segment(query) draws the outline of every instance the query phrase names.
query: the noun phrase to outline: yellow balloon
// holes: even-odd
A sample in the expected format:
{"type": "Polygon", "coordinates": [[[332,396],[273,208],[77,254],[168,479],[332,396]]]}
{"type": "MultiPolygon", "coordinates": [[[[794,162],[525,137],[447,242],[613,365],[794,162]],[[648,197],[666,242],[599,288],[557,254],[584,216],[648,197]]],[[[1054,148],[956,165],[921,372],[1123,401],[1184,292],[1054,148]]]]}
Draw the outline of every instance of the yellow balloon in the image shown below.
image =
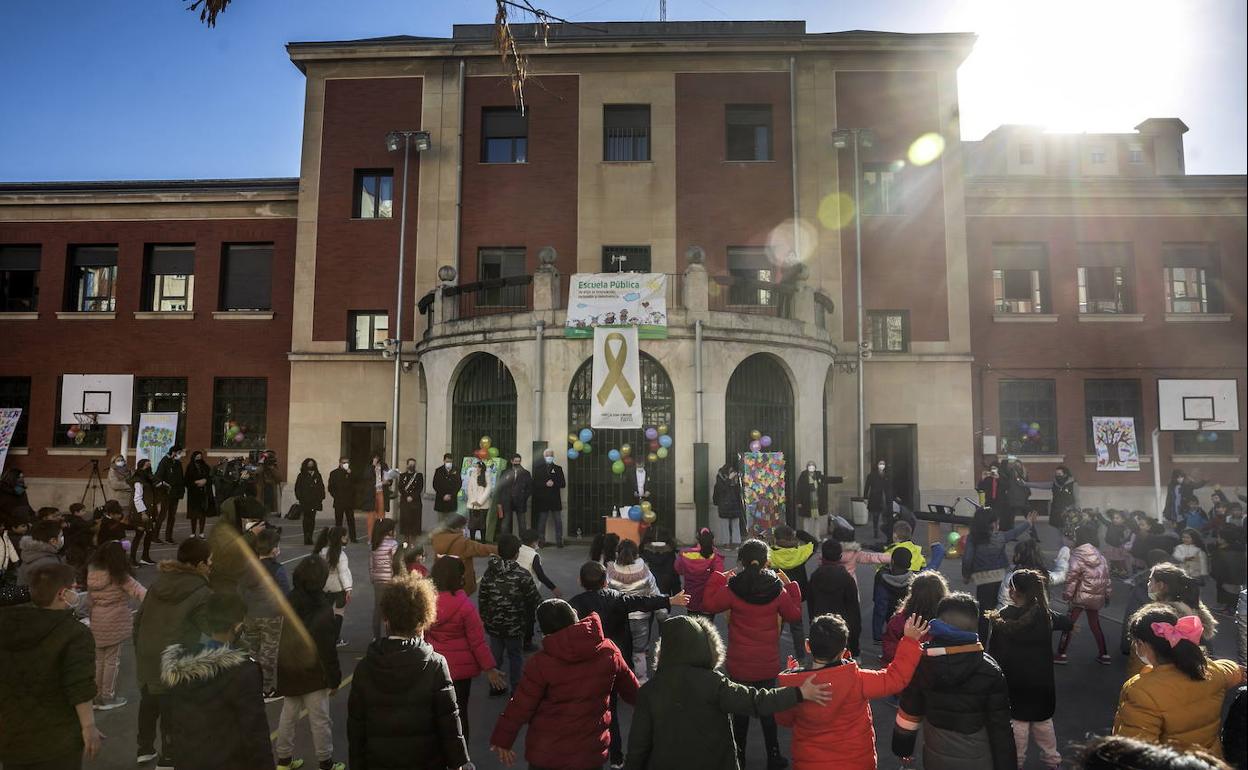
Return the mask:
{"type": "Polygon", "coordinates": [[[569,443],[573,443],[579,440],[577,435],[575,434],[570,434],[569,433],[568,438],[569,443]]]}
{"type": "Polygon", "coordinates": [[[484,449],[488,449],[491,445],[492,442],[490,436],[484,436],[480,438],[479,444],[480,448],[484,449]]]}
{"type": "Polygon", "coordinates": [[[657,453],[651,453],[647,454],[647,462],[657,462],[658,458],[657,453]]]}
{"type": "Polygon", "coordinates": [[[583,441],[582,443],[579,439],[573,442],[572,448],[578,452],[583,451],[584,447],[583,441]]]}
{"type": "Polygon", "coordinates": [[[660,435],[666,435],[668,432],[668,427],[665,423],[658,426],[657,431],[660,435]]]}
{"type": "Polygon", "coordinates": [[[623,444],[620,448],[620,452],[622,456],[627,456],[631,454],[631,446],[628,444],[623,444]]]}
{"type": "Polygon", "coordinates": [[[652,503],[649,501],[643,501],[640,506],[643,512],[643,513],[648,512],[652,510],[652,503]]]}
{"type": "Polygon", "coordinates": [[[750,432],[751,440],[759,440],[762,434],[759,430],[755,429],[750,432]]]}
{"type": "Polygon", "coordinates": [[[649,524],[653,524],[657,519],[657,514],[652,510],[643,510],[642,519],[644,523],[649,524]]]}

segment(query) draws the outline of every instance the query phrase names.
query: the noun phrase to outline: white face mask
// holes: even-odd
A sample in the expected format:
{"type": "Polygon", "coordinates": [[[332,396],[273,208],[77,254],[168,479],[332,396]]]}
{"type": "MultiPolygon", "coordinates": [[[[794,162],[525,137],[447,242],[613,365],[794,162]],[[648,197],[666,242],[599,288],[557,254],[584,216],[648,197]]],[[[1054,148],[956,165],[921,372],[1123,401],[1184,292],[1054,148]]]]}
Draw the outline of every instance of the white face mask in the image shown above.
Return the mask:
{"type": "Polygon", "coordinates": [[[811,464],[807,466],[807,471],[813,474],[816,470],[816,466],[813,464],[811,464]]]}
{"type": "Polygon", "coordinates": [[[452,469],[452,463],[448,461],[444,463],[444,468],[449,471],[452,469]]]}
{"type": "Polygon", "coordinates": [[[553,455],[545,455],[544,458],[546,463],[550,464],[554,464],[555,459],[553,455]]]}
{"type": "Polygon", "coordinates": [[[350,463],[342,463],[341,465],[342,469],[349,471],[350,467],[350,463]]]}
{"type": "Polygon", "coordinates": [[[882,473],[885,469],[885,464],[881,463],[877,465],[877,469],[882,473]]]}
{"type": "Polygon", "coordinates": [[[81,600],[81,594],[71,588],[63,589],[60,599],[71,609],[77,609],[81,600]]]}

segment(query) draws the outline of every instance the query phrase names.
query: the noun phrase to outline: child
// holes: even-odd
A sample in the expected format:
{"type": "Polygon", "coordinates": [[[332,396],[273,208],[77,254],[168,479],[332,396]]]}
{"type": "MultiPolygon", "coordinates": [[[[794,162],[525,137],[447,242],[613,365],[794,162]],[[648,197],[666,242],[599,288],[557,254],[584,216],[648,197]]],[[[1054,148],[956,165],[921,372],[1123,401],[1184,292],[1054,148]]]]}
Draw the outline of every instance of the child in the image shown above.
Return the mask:
{"type": "Polygon", "coordinates": [[[1210,558],[1210,575],[1214,580],[1216,588],[1217,605],[1220,612],[1234,616],[1237,599],[1248,568],[1245,545],[1245,531],[1242,527],[1227,525],[1221,531],[1218,543],[1210,558]]]}
{"type": "Polygon", "coordinates": [[[895,613],[887,622],[881,644],[881,663],[887,665],[893,660],[900,642],[903,637],[905,626],[910,617],[916,616],[922,620],[929,622],[936,617],[936,611],[941,600],[950,593],[946,579],[939,572],[925,571],[913,577],[904,596],[895,613]]]}
{"type": "Polygon", "coordinates": [[[414,573],[417,577],[428,578],[429,571],[425,564],[426,555],[424,546],[420,544],[410,544],[403,543],[395,551],[392,557],[392,576],[397,576],[406,573],[414,573]]]}
{"type": "Polygon", "coordinates": [[[95,640],[96,655],[95,660],[97,696],[93,704],[95,710],[106,711],[126,705],[127,700],[116,696],[116,684],[120,661],[122,643],[131,638],[133,625],[130,600],[142,602],[147,590],[131,575],[125,551],[120,542],[108,541],[96,549],[88,566],[86,583],[90,600],[90,627],[95,640]]]}
{"type": "Polygon", "coordinates": [[[436,600],[433,582],[407,574],[378,587],[382,597],[379,603],[387,634],[371,643],[363,660],[356,666],[348,703],[349,767],[353,770],[413,767],[460,768],[469,762],[468,750],[460,728],[459,711],[447,663],[422,637],[435,620],[436,600]]]}
{"type": "Polygon", "coordinates": [[[1055,770],[1061,763],[1052,719],[1056,704],[1052,650],[1052,634],[1056,624],[1060,630],[1067,631],[1074,626],[1066,616],[1058,616],[1061,625],[1055,623],[1048,606],[1047,575],[1039,570],[1021,569],[1015,571],[1006,585],[1010,604],[1001,610],[987,613],[991,628],[989,652],[1004,672],[1009,694],[1010,713],[1019,767],[1023,767],[1031,735],[1035,738],[1046,768],[1055,770]]]}
{"type": "MultiPolygon", "coordinates": [[[[1096,546],[1098,541],[1096,525],[1085,525],[1076,532],[1075,543],[1067,573],[1063,597],[1070,605],[1069,614],[1072,624],[1076,624],[1081,613],[1087,612],[1089,626],[1097,643],[1099,652],[1097,662],[1107,666],[1112,661],[1107,653],[1105,638],[1099,622],[1099,613],[1112,593],[1112,585],[1107,562],[1096,546]]],[[[1066,651],[1070,642],[1071,632],[1063,632],[1054,661],[1059,664],[1067,663],[1066,651]]]]}
{"type": "Polygon", "coordinates": [[[715,546],[714,533],[706,527],[697,532],[697,546],[682,550],[676,560],[676,571],[683,579],[684,590],[689,596],[688,613],[713,617],[713,613],[705,612],[703,605],[703,599],[706,583],[710,575],[723,569],[724,559],[722,554],[715,546]]]}
{"type": "Polygon", "coordinates": [[[391,582],[394,576],[393,565],[393,555],[400,545],[394,536],[395,526],[394,519],[382,519],[375,522],[370,537],[370,581],[373,587],[374,601],[374,608],[372,626],[374,640],[381,638],[382,625],[381,602],[385,586],[391,582]]]}
{"type": "Polygon", "coordinates": [[[614,561],[616,557],[616,553],[620,540],[619,535],[614,533],[597,533],[591,541],[590,560],[598,562],[604,566],[608,563],[614,561]]]}
{"type": "Polygon", "coordinates": [[[1125,577],[1128,573],[1128,561],[1134,535],[1127,525],[1126,517],[1123,511],[1112,508],[1109,512],[1110,523],[1106,528],[1104,554],[1110,565],[1112,575],[1119,577],[1125,577]]]}
{"type": "Polygon", "coordinates": [[[821,615],[812,620],[810,636],[806,644],[813,662],[811,667],[792,669],[778,677],[781,685],[795,685],[814,671],[814,682],[830,686],[830,704],[803,703],[791,710],[777,713],[777,723],[793,729],[793,770],[875,770],[877,763],[874,728],[869,701],[900,693],[909,682],[922,655],[919,640],[927,631],[928,624],[916,615],[907,619],[896,659],[884,669],[876,671],[861,670],[853,660],[844,658],[849,628],[844,620],[838,615],[821,615]]]}
{"type": "Polygon", "coordinates": [[[75,568],[78,578],[78,585],[84,585],[88,560],[90,553],[96,544],[97,530],[97,523],[94,516],[82,502],[71,504],[68,515],[63,518],[62,525],[63,546],[62,552],[66,562],[75,568]]]}
{"type": "MultiPolygon", "coordinates": [[[[530,528],[521,531],[521,538],[522,542],[517,560],[532,576],[535,581],[539,582],[557,598],[562,598],[562,593],[544,571],[539,553],[540,537],[538,530],[530,528]]],[[[531,616],[526,620],[523,652],[530,653],[536,651],[537,647],[533,643],[533,635],[535,618],[531,616]]]]}
{"type": "Polygon", "coordinates": [[[855,539],[855,533],[852,526],[838,526],[833,527],[833,537],[842,545],[842,554],[840,562],[846,569],[851,578],[857,583],[857,569],[860,564],[888,565],[891,560],[891,553],[878,551],[866,551],[855,539]]]}
{"type": "Polygon", "coordinates": [[[339,526],[322,528],[312,553],[323,558],[330,570],[323,589],[333,600],[335,612],[341,616],[345,613],[345,608],[349,601],[353,586],[353,580],[345,547],[349,541],[347,529],[339,526]]]}
{"type": "Polygon", "coordinates": [[[676,568],[677,560],[677,550],[676,543],[670,539],[668,531],[660,527],[655,526],[648,528],[642,538],[641,547],[641,556],[655,578],[659,591],[670,595],[680,592],[683,584],[676,568]]]}
{"type": "MultiPolygon", "coordinates": [[[[1011,604],[1008,594],[1011,576],[1018,570],[1027,569],[1035,570],[1044,575],[1047,583],[1051,584],[1059,581],[1054,580],[1045,563],[1038,540],[1030,539],[1018,543],[1014,549],[1012,557],[1012,570],[1006,574],[998,592],[995,606],[998,610],[1011,604]]],[[[1067,548],[1067,567],[1069,558],[1069,552],[1067,548]]],[[[1064,571],[1060,582],[1064,582],[1064,571]]]]}
{"type": "Polygon", "coordinates": [[[1185,520],[1180,524],[1188,529],[1194,529],[1202,533],[1206,532],[1210,525],[1209,519],[1201,508],[1198,500],[1194,495],[1187,502],[1185,514],[1185,520]]]}
{"type": "Polygon", "coordinates": [[[937,607],[937,619],[929,624],[930,641],[924,646],[924,654],[910,683],[901,695],[892,742],[892,752],[906,763],[913,756],[918,730],[923,727],[923,767],[927,770],[964,770],[969,767],[990,770],[1018,770],[1016,748],[1010,723],[1009,698],[1006,680],[996,662],[984,653],[976,632],[980,614],[977,602],[969,594],[958,592],[945,597],[937,607]]]}
{"type": "Polygon", "coordinates": [[[1200,585],[1205,584],[1205,579],[1209,572],[1208,561],[1204,540],[1200,532],[1192,528],[1186,528],[1180,535],[1181,543],[1173,550],[1173,557],[1176,564],[1184,569],[1187,574],[1200,585]]]}
{"type": "Polygon", "coordinates": [[[162,684],[169,689],[161,703],[162,719],[169,719],[171,765],[181,770],[212,770],[229,767],[271,767],[273,762],[268,723],[261,694],[263,675],[256,661],[233,643],[244,626],[247,609],[242,599],[233,594],[215,593],[206,601],[200,622],[208,639],[194,646],[172,645],[162,653],[160,672],[162,684]]]}
{"type": "Polygon", "coordinates": [[[964,581],[975,584],[975,593],[978,603],[985,611],[995,606],[998,593],[1008,565],[1006,550],[1007,544],[1034,530],[1034,525],[1038,518],[1037,512],[1031,510],[1024,521],[1007,532],[999,531],[999,518],[985,508],[975,512],[969,535],[965,540],[965,549],[962,561],[961,570],[964,581]]]}
{"type": "Polygon", "coordinates": [[[739,768],[729,715],[762,718],[804,702],[827,703],[829,686],[813,682],[815,677],[807,672],[798,686],[759,689],[738,684],[723,673],[724,644],[711,619],[700,616],[673,616],[660,625],[660,649],[655,673],[639,693],[631,724],[627,770],[654,768],[739,768]]]}
{"type": "Polygon", "coordinates": [[[19,546],[21,562],[17,575],[17,585],[29,586],[28,577],[37,565],[51,563],[64,564],[65,560],[60,553],[63,540],[61,521],[54,518],[44,518],[36,521],[31,527],[28,535],[22,538],[19,546]]]}
{"type": "Polygon", "coordinates": [[[896,610],[906,593],[913,575],[910,571],[912,551],[905,548],[898,548],[891,552],[889,566],[876,571],[873,594],[872,639],[878,643],[882,641],[886,623],[896,610]]]}
{"type": "Polygon", "coordinates": [[[277,659],[283,624],[282,599],[290,592],[291,584],[285,568],[278,560],[280,553],[280,532],[275,528],[266,527],[255,534],[253,549],[260,562],[249,566],[239,581],[238,590],[247,607],[244,638],[247,646],[262,668],[265,702],[277,700],[276,689],[277,659]]]}
{"type": "MultiPolygon", "coordinates": [[[[1150,595],[1150,572],[1155,565],[1170,561],[1170,555],[1160,550],[1154,550],[1149,555],[1145,569],[1138,572],[1125,581],[1128,587],[1128,591],[1124,613],[1124,618],[1129,618],[1136,611],[1153,600],[1150,595]]],[[[1125,656],[1130,656],[1130,649],[1129,626],[1124,623],[1121,630],[1120,645],[1120,653],[1125,656]]],[[[1128,658],[1128,668],[1130,669],[1135,658],[1132,656],[1128,658]]],[[[1135,671],[1129,671],[1129,676],[1139,671],[1135,664],[1135,671]]]]}
{"type": "MultiPolygon", "coordinates": [[[[795,530],[785,524],[774,529],[775,546],[771,553],[771,561],[774,566],[785,573],[793,582],[797,584],[804,603],[808,592],[806,563],[813,557],[818,541],[810,534],[802,530],[795,530]]],[[[788,624],[795,656],[799,661],[804,658],[805,636],[802,617],[795,622],[788,624]]]]}
{"type": "Polygon", "coordinates": [[[926,560],[922,553],[922,548],[911,541],[913,531],[909,524],[903,521],[894,524],[892,533],[893,542],[885,549],[885,553],[891,554],[898,549],[908,550],[911,554],[909,570],[913,572],[918,572],[926,566],[926,560]]]}
{"type": "Polygon", "coordinates": [[[97,545],[112,541],[125,541],[127,528],[124,518],[124,512],[117,500],[108,500],[104,506],[104,512],[105,518],[100,522],[96,540],[97,545]]]}
{"type": "MultiPolygon", "coordinates": [[[[645,562],[640,559],[637,544],[630,539],[625,539],[619,544],[616,560],[607,565],[608,586],[624,595],[635,596],[655,596],[660,594],[656,581],[645,562]]],[[[643,611],[629,612],[629,625],[632,638],[632,652],[631,667],[643,685],[646,680],[647,663],[651,645],[651,613],[643,611]]],[[[654,614],[660,623],[666,616],[666,612],[660,610],[654,614]]]]}
{"type": "Polygon", "coordinates": [[[813,618],[832,613],[843,618],[847,626],[847,637],[846,646],[852,656],[856,658],[860,655],[861,610],[857,583],[843,563],[843,544],[830,538],[821,545],[821,564],[810,576],[808,582],[809,593],[807,597],[808,611],[813,618]]]}
{"type": "MultiPolygon", "coordinates": [[[[780,623],[799,621],[802,611],[800,590],[784,573],[770,570],[770,550],[764,542],[751,538],[738,549],[739,573],[714,573],[708,580],[703,605],[711,612],[730,611],[727,673],[734,682],[753,687],[774,688],[778,670],[780,623]]],[[[760,716],[767,752],[769,769],[785,767],[788,762],[781,756],[774,717],[760,716]]],[[[750,717],[738,713],[732,721],[739,758],[744,756],[750,717]]]]}
{"type": "MultiPolygon", "coordinates": [[[[524,662],[522,652],[525,625],[541,600],[531,574],[516,561],[521,545],[518,536],[508,533],[499,536],[498,554],[490,557],[488,567],[480,583],[479,603],[480,613],[494,659],[501,665],[506,654],[511,691],[513,695],[521,677],[524,662]]],[[[504,693],[491,688],[491,696],[498,696],[504,693]]]]}
{"type": "Polygon", "coordinates": [[[514,744],[521,728],[528,723],[524,755],[530,767],[599,768],[609,754],[609,742],[603,730],[618,696],[631,704],[636,702],[638,683],[620,652],[603,634],[600,618],[592,614],[582,619],[568,603],[556,598],[541,602],[535,614],[543,635],[542,649],[530,659],[513,697],[498,720],[490,739],[490,747],[505,767],[515,762],[514,744]]]}
{"type": "Polygon", "coordinates": [[[302,765],[302,760],[292,760],[295,730],[303,712],[308,716],[319,770],[345,770],[345,764],[333,760],[332,730],[329,697],[343,679],[336,649],[342,620],[334,611],[333,600],[323,589],[330,572],[329,567],[321,556],[311,555],[299,562],[294,571],[290,605],[306,633],[296,633],[293,627],[282,635],[278,680],[279,692],[284,698],[274,748],[278,757],[276,770],[292,770],[302,765]]]}

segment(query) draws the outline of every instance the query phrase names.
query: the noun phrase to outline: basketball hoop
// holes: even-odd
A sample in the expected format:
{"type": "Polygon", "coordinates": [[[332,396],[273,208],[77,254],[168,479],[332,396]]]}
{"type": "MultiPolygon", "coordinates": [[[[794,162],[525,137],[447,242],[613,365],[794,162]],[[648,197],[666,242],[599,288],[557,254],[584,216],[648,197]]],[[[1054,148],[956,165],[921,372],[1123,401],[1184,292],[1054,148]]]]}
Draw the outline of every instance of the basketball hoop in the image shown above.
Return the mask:
{"type": "Polygon", "coordinates": [[[69,429],[68,434],[76,444],[81,445],[85,440],[88,432],[98,424],[99,413],[95,412],[73,412],[77,424],[69,429]]]}

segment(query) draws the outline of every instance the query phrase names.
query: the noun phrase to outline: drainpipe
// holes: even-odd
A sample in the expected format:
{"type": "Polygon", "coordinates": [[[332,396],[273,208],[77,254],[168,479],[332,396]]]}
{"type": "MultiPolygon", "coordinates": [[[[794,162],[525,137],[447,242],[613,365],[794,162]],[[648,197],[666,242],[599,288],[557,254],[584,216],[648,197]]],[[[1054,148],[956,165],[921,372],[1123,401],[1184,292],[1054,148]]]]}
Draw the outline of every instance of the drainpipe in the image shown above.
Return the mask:
{"type": "Polygon", "coordinates": [[[464,128],[466,95],[464,90],[465,86],[465,60],[461,58],[459,62],[458,83],[460,102],[460,121],[457,141],[458,145],[456,175],[455,227],[453,260],[457,270],[460,260],[462,207],[464,136],[464,128]]]}
{"type": "Polygon", "coordinates": [[[790,115],[790,144],[793,216],[793,250],[795,260],[801,253],[799,246],[800,229],[799,227],[800,213],[797,152],[795,60],[794,56],[789,56],[790,115]]]}
{"type": "Polygon", "coordinates": [[[695,345],[694,356],[695,378],[695,441],[703,444],[703,374],[702,357],[703,335],[703,323],[700,319],[695,321],[695,345]]]}
{"type": "Polygon", "coordinates": [[[544,333],[546,326],[545,320],[537,320],[536,325],[536,334],[535,338],[536,350],[536,369],[534,379],[534,442],[540,441],[540,437],[543,431],[543,388],[545,364],[544,359],[544,333]]]}

